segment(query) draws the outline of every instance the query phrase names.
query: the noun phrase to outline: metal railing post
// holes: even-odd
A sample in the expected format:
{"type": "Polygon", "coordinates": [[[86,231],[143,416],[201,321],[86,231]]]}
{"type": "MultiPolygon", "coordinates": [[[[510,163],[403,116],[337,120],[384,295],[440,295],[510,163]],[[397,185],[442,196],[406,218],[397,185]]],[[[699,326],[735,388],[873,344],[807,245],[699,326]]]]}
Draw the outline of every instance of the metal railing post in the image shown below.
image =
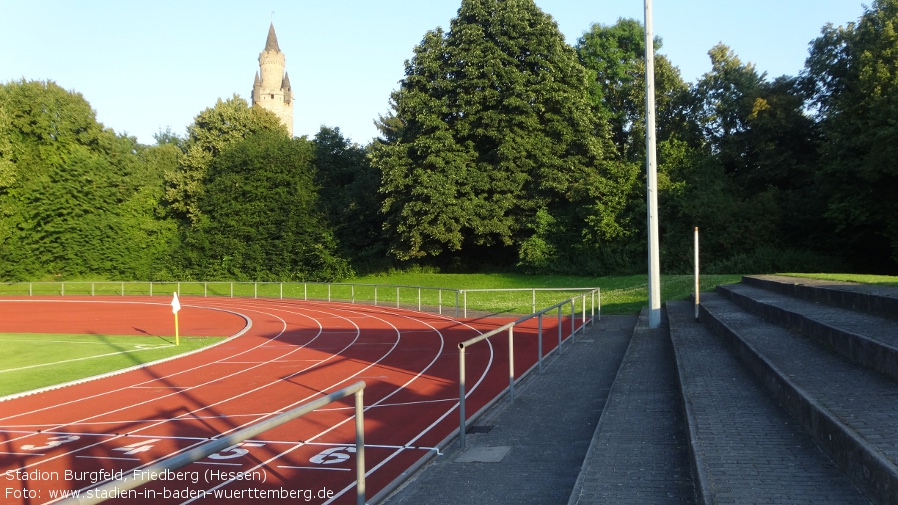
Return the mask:
{"type": "Polygon", "coordinates": [[[560,303],[558,306],[558,317],[557,315],[558,323],[558,350],[560,356],[562,352],[562,306],[560,303]]]}
{"type": "Polygon", "coordinates": [[[586,298],[585,293],[582,297],[582,315],[581,334],[585,333],[587,317],[586,308],[586,298]]]}
{"type": "Polygon", "coordinates": [[[542,323],[543,313],[538,314],[538,366],[539,374],[542,375],[543,371],[543,332],[542,323]]]}
{"type": "Polygon", "coordinates": [[[596,292],[594,289],[591,293],[591,325],[595,325],[595,310],[596,292]]]}
{"type": "Polygon", "coordinates": [[[357,505],[365,505],[366,499],[365,470],[364,428],[364,416],[363,389],[359,389],[355,394],[355,419],[356,439],[356,455],[357,505]]]}
{"type": "Polygon", "coordinates": [[[510,326],[508,330],[509,354],[509,392],[511,401],[514,402],[514,343],[513,330],[514,326],[510,326]]]}
{"type": "Polygon", "coordinates": [[[459,344],[459,405],[460,419],[459,438],[460,446],[463,450],[465,446],[465,426],[466,422],[465,403],[465,349],[463,344],[459,344]]]}

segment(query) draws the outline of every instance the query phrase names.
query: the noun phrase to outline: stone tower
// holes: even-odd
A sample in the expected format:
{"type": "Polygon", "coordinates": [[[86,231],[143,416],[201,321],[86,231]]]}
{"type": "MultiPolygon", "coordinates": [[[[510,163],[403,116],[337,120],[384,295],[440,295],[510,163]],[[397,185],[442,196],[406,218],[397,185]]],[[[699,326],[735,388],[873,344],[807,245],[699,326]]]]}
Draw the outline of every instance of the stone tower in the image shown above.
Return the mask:
{"type": "Polygon", "coordinates": [[[285,57],[279,48],[274,28],[272,23],[269,30],[264,50],[260,53],[259,60],[260,69],[256,74],[252,94],[252,105],[259,105],[275,113],[286,127],[291,137],[293,136],[293,96],[288,74],[285,70],[285,57]]]}

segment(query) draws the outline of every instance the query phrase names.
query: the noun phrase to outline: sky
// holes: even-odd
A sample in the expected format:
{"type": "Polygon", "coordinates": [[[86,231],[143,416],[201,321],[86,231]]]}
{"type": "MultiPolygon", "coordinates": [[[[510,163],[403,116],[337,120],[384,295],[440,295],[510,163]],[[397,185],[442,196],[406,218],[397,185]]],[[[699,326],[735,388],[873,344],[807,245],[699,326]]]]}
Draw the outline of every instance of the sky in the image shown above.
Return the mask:
{"type": "MultiPolygon", "coordinates": [[[[182,137],[199,112],[237,94],[248,101],[269,26],[273,21],[295,96],[294,135],[313,137],[322,126],[337,127],[350,140],[364,146],[378,135],[375,120],[389,112],[389,96],[403,78],[404,64],[426,32],[439,26],[447,30],[462,0],[271,0],[267,1],[197,0],[41,0],[0,0],[0,84],[18,80],[51,80],[66,89],[81,93],[96,112],[98,121],[119,133],[134,136],[143,144],[155,144],[154,135],[168,129],[182,137]]],[[[812,42],[827,22],[837,26],[857,20],[863,13],[863,0],[653,0],[653,32],[664,41],[659,51],[678,67],[685,82],[693,83],[711,69],[707,51],[720,42],[729,46],[743,62],[750,62],[771,78],[800,73],[812,42]]],[[[622,17],[644,21],[644,2],[637,0],[535,0],[538,6],[553,17],[571,46],[594,24],[611,25],[622,17]]]]}

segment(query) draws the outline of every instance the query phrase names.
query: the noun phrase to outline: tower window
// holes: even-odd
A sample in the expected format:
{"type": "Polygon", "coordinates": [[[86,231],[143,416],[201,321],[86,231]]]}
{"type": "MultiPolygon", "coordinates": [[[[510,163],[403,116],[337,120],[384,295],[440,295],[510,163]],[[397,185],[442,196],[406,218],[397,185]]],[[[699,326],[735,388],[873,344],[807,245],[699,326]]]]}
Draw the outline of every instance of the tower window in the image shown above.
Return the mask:
{"type": "Polygon", "coordinates": [[[272,100],[276,97],[274,96],[276,95],[272,94],[270,96],[272,100]]]}

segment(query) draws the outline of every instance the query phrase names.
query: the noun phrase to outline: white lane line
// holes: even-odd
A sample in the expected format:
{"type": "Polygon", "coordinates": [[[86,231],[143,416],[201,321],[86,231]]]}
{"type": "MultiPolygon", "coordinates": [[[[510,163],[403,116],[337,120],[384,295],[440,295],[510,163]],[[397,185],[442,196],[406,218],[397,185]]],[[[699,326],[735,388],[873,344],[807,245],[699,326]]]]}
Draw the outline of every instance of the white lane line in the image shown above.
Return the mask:
{"type": "Polygon", "coordinates": [[[76,455],[75,458],[86,459],[106,460],[127,461],[140,461],[140,459],[138,458],[113,457],[111,456],[98,456],[80,455],[76,455]]]}
{"type": "MultiPolygon", "coordinates": [[[[375,405],[372,405],[371,408],[396,407],[400,407],[413,405],[424,404],[442,403],[447,402],[457,402],[458,398],[447,398],[443,399],[437,399],[406,402],[394,403],[387,403],[375,405]]],[[[317,409],[317,411],[339,411],[354,410],[354,407],[336,407],[334,408],[325,408],[317,409]]]]}
{"type": "MultiPolygon", "coordinates": [[[[386,316],[388,314],[393,317],[404,317],[410,319],[419,323],[422,323],[434,329],[432,330],[414,330],[417,332],[431,334],[435,331],[440,336],[441,342],[440,350],[437,354],[433,361],[426,367],[421,372],[411,379],[402,387],[397,388],[394,392],[387,396],[381,399],[373,405],[372,405],[367,408],[371,408],[379,406],[384,406],[391,405],[383,403],[383,401],[397,393],[412,382],[420,377],[424,373],[434,364],[436,359],[441,355],[443,346],[444,340],[441,333],[428,323],[419,319],[415,319],[410,317],[396,314],[389,313],[385,313],[381,312],[380,315],[386,316]]],[[[483,373],[480,378],[475,385],[475,387],[470,390],[469,393],[470,395],[474,390],[482,381],[486,373],[489,369],[492,362],[492,347],[490,344],[490,358],[488,366],[484,369],[483,373]]],[[[387,343],[386,345],[391,345],[392,347],[387,353],[380,358],[377,362],[370,365],[366,369],[370,368],[384,359],[396,350],[396,346],[399,342],[395,342],[392,344],[387,343]]],[[[457,407],[453,406],[453,408],[451,408],[438,420],[416,437],[414,440],[416,440],[422,436],[440,421],[453,410],[457,407]]],[[[396,329],[395,325],[379,317],[373,317],[373,319],[381,320],[396,329]]],[[[459,323],[470,328],[479,333],[479,331],[475,329],[464,323],[459,323]]],[[[410,333],[410,331],[403,330],[402,332],[396,332],[403,334],[410,333]]],[[[328,432],[334,429],[338,426],[344,423],[339,423],[339,424],[331,428],[328,432]]],[[[253,349],[249,349],[238,354],[244,354],[253,349]]],[[[451,401],[453,400],[436,400],[434,402],[451,401]]],[[[372,318],[372,317],[369,313],[363,317],[372,318]]],[[[405,447],[399,448],[397,446],[397,450],[400,451],[405,449],[405,447]]],[[[340,383],[353,379],[351,377],[343,381],[340,383]]],[[[158,420],[161,422],[171,421],[173,420],[158,420]]],[[[312,318],[312,315],[304,315],[307,317],[312,318]]],[[[356,334],[356,343],[358,340],[358,334],[356,334]]],[[[314,438],[318,438],[325,433],[323,433],[314,438]]],[[[365,370],[363,370],[354,375],[357,375],[365,370]]],[[[268,314],[274,317],[278,317],[272,314],[268,314]]],[[[336,316],[336,314],[331,313],[332,316],[336,316]]],[[[229,416],[220,416],[223,417],[231,417],[229,416]]],[[[377,466],[379,467],[383,465],[382,464],[377,466]]],[[[362,317],[358,318],[362,320],[362,317]]],[[[443,319],[449,319],[448,317],[443,319]]],[[[432,351],[432,348],[428,349],[432,351]]],[[[241,394],[236,396],[242,396],[241,394]]],[[[194,367],[197,368],[202,368],[200,367],[194,367]]],[[[397,405],[402,405],[400,404],[394,404],[397,405]]],[[[324,312],[323,310],[319,312],[324,312]]],[[[284,408],[289,408],[288,406],[284,408]]],[[[374,471],[374,469],[371,470],[374,471]]],[[[256,346],[259,347],[261,346],[256,346]]],[[[196,416],[199,417],[201,416],[196,416]]],[[[180,452],[182,451],[177,451],[180,452]]],[[[286,453],[281,453],[284,454],[286,453]]]]}
{"type": "MultiPolygon", "coordinates": [[[[210,408],[215,406],[252,393],[267,387],[271,385],[280,383],[285,380],[296,376],[320,364],[318,363],[288,376],[279,378],[276,380],[264,385],[258,387],[252,390],[243,392],[210,405],[205,405],[201,408],[186,412],[172,419],[175,420],[188,416],[196,412],[210,408]]],[[[192,449],[201,443],[195,443],[187,447],[171,452],[165,456],[159,457],[139,467],[142,468],[155,463],[159,461],[192,449]]],[[[361,330],[356,324],[348,321],[355,326],[357,331],[356,336],[343,350],[349,349],[352,345],[352,343],[358,340],[361,335],[361,330]]],[[[232,432],[240,429],[251,423],[245,423],[217,435],[220,437],[232,432]]],[[[282,321],[284,325],[278,336],[279,337],[285,333],[287,329],[285,320],[272,314],[268,314],[282,321]]],[[[158,423],[135,430],[135,432],[154,427],[172,420],[162,421],[158,423]]],[[[102,485],[108,482],[108,481],[98,482],[82,489],[85,490],[102,485]]],[[[319,395],[315,394],[309,396],[297,403],[304,403],[319,395]]],[[[314,321],[319,324],[319,328],[322,328],[320,321],[314,319],[305,314],[304,316],[314,321]]],[[[318,334],[309,343],[313,342],[322,335],[318,334]]],[[[291,352],[291,353],[296,352],[305,346],[301,346],[291,352]]],[[[333,356],[323,361],[327,361],[331,359],[336,358],[339,354],[333,356]]],[[[333,314],[329,314],[333,317],[340,317],[333,314]]],[[[64,454],[56,457],[61,457],[69,454],[64,454]]],[[[237,373],[233,373],[232,375],[237,375],[237,373]]],[[[373,365],[373,364],[366,368],[366,369],[373,365]]],[[[218,380],[209,382],[216,382],[218,380]]],[[[397,345],[398,343],[398,337],[397,339],[397,345]]],[[[77,451],[72,451],[73,453],[77,451]]]]}
{"type": "MultiPolygon", "coordinates": [[[[354,470],[347,468],[338,468],[320,467],[300,466],[278,465],[277,464],[277,468],[283,469],[300,470],[311,470],[330,471],[334,471],[349,472],[354,470]]],[[[184,503],[189,503],[188,501],[184,503]]]]}

